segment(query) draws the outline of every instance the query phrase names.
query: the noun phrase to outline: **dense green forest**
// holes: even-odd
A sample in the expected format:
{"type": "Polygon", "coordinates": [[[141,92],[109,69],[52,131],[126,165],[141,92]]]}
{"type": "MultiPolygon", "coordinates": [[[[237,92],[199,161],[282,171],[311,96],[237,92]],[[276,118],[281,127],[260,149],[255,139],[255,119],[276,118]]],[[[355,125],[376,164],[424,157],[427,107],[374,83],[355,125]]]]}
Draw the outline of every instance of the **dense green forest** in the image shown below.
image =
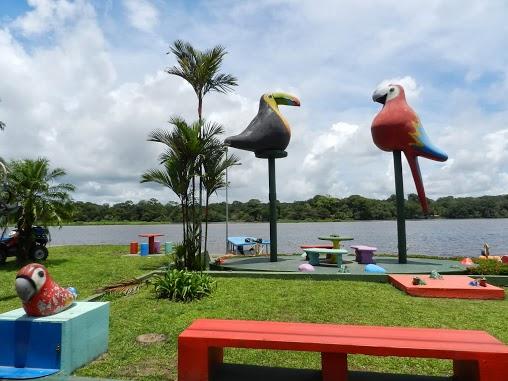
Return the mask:
{"type": "MultiPolygon", "coordinates": [[[[341,199],[330,196],[318,195],[308,200],[289,203],[278,202],[279,221],[331,221],[354,220],[384,220],[396,218],[395,195],[385,200],[371,199],[356,195],[341,199]]],[[[128,201],[111,205],[107,204],[99,205],[88,202],[74,201],[75,212],[72,222],[131,221],[164,222],[181,222],[180,206],[174,202],[163,204],[155,199],[136,202],[128,201]]],[[[450,196],[429,201],[430,209],[434,217],[438,216],[442,218],[508,218],[508,194],[499,196],[491,196],[456,198],[450,196]]],[[[229,221],[258,222],[268,221],[268,204],[255,199],[244,202],[235,201],[229,204],[229,221]]],[[[406,216],[410,219],[422,218],[420,205],[416,194],[410,194],[406,202],[406,216]]],[[[225,202],[209,205],[209,217],[211,222],[220,222],[225,221],[225,202]]]]}

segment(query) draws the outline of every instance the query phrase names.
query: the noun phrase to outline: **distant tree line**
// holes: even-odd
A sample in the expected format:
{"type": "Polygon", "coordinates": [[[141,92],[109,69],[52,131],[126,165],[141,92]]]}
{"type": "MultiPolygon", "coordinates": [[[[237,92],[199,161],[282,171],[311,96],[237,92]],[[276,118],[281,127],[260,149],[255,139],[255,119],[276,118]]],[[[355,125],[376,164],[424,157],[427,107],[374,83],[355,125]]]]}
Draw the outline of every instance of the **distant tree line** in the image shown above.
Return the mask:
{"type": "MultiPolygon", "coordinates": [[[[278,203],[279,220],[294,221],[331,221],[354,220],[387,220],[396,218],[395,195],[383,200],[371,199],[356,195],[350,196],[342,199],[330,196],[317,195],[307,201],[297,201],[289,203],[278,203]]],[[[168,222],[176,223],[181,222],[181,209],[178,203],[174,202],[163,204],[153,198],[149,200],[143,200],[136,203],[128,201],[111,205],[107,204],[100,205],[89,202],[74,202],[74,211],[73,222],[129,221],[168,222]]],[[[451,196],[429,201],[431,213],[436,217],[447,218],[508,218],[508,195],[456,198],[451,196]]],[[[268,204],[255,199],[245,202],[235,201],[229,204],[229,220],[239,222],[266,222],[269,218],[268,204]]],[[[405,203],[406,217],[410,219],[422,218],[421,208],[416,195],[411,193],[405,203]]],[[[210,222],[224,222],[226,218],[225,211],[225,202],[209,204],[208,213],[210,222]]]]}

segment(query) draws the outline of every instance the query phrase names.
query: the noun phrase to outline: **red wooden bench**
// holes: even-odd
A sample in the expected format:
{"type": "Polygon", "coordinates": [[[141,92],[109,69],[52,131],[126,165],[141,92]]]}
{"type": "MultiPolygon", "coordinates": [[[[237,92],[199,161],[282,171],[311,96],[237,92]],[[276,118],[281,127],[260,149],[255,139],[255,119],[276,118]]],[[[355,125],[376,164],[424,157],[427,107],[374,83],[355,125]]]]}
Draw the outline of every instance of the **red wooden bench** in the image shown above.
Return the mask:
{"type": "Polygon", "coordinates": [[[322,376],[323,381],[344,381],[348,380],[347,354],[361,354],[379,356],[391,356],[448,359],[453,359],[454,381],[499,381],[508,380],[508,347],[484,331],[439,329],[362,326],[282,322],[200,319],[193,322],[178,338],[178,381],[207,381],[214,369],[223,362],[223,349],[227,347],[321,352],[322,376]]]}

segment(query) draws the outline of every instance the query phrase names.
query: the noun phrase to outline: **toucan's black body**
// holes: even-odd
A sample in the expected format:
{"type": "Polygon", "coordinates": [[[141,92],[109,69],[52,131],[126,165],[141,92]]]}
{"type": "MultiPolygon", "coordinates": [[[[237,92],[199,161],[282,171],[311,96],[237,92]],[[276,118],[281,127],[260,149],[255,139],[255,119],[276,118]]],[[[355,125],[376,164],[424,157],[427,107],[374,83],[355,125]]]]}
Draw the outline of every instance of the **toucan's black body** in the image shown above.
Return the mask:
{"type": "Polygon", "coordinates": [[[266,94],[261,97],[259,107],[258,113],[243,132],[238,135],[230,137],[225,140],[225,144],[234,148],[257,152],[255,153],[274,150],[284,151],[288,145],[291,137],[291,131],[287,122],[281,114],[276,104],[299,105],[299,102],[295,97],[279,94],[266,94]]]}

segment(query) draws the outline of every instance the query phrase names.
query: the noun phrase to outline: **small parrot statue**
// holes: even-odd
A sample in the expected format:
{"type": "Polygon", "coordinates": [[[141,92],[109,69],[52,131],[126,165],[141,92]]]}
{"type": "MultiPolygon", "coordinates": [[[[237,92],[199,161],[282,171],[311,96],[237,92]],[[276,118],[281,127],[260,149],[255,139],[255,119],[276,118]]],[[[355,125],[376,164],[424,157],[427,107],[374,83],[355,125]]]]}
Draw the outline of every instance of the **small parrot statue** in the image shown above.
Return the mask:
{"type": "Polygon", "coordinates": [[[300,101],[295,97],[291,95],[283,93],[268,93],[261,96],[260,100],[258,113],[242,133],[236,136],[228,137],[225,141],[226,145],[238,149],[252,151],[256,153],[265,151],[276,150],[284,151],[288,145],[291,137],[291,132],[289,124],[279,110],[278,105],[300,106],[300,101]]]}
{"type": "Polygon", "coordinates": [[[53,315],[70,307],[77,296],[77,291],[73,288],[62,288],[53,280],[44,266],[40,264],[33,263],[25,266],[19,270],[16,276],[15,286],[17,294],[21,298],[23,307],[27,315],[37,317],[53,315]]]}
{"type": "Polygon", "coordinates": [[[447,154],[432,144],[424,130],[419,118],[415,111],[410,107],[406,101],[405,94],[403,87],[399,85],[390,84],[376,89],[372,97],[374,101],[383,104],[383,108],[375,117],[372,123],[371,130],[373,140],[377,147],[385,151],[400,151],[404,152],[409,164],[415,184],[420,203],[424,214],[428,214],[428,206],[418,161],[418,155],[429,159],[443,162],[448,159],[447,154]]]}

